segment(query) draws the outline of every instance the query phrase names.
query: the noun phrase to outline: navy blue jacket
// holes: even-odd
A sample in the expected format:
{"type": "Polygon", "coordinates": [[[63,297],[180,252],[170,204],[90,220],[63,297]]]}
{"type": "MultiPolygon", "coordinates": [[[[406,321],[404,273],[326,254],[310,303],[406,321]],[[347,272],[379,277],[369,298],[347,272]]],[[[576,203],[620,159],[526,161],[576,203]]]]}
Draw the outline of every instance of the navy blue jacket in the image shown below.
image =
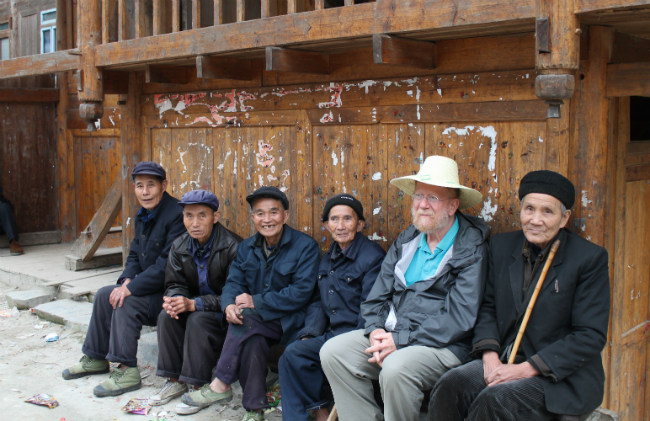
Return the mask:
{"type": "Polygon", "coordinates": [[[380,271],[386,252],[378,245],[359,233],[345,251],[333,260],[331,255],[336,249],[340,254],[340,247],[334,241],[329,250],[322,258],[320,262],[318,277],[318,289],[315,293],[313,302],[308,307],[305,326],[298,334],[298,338],[309,336],[320,336],[327,332],[332,332],[333,336],[365,327],[365,322],[360,310],[360,305],[367,297],[380,271]]]}
{"type": "Polygon", "coordinates": [[[280,242],[275,246],[280,248],[267,261],[262,250],[258,245],[264,241],[259,232],[240,243],[237,250],[237,256],[231,265],[227,280],[222,292],[222,309],[235,302],[235,298],[244,293],[251,294],[255,308],[264,321],[280,320],[283,331],[283,336],[279,345],[285,346],[296,338],[297,333],[304,323],[307,305],[312,297],[317,278],[317,266],[319,258],[318,246],[315,240],[285,224],[280,242]]]}
{"type": "Polygon", "coordinates": [[[179,201],[165,192],[151,219],[145,225],[136,216],[135,221],[135,236],[131,244],[125,267],[120,279],[128,278],[132,280],[127,286],[132,295],[137,296],[155,295],[156,299],[151,300],[149,311],[149,317],[155,321],[162,308],[162,298],[164,291],[165,272],[169,251],[174,240],[186,231],[183,223],[182,208],[178,203],[179,201]]]}

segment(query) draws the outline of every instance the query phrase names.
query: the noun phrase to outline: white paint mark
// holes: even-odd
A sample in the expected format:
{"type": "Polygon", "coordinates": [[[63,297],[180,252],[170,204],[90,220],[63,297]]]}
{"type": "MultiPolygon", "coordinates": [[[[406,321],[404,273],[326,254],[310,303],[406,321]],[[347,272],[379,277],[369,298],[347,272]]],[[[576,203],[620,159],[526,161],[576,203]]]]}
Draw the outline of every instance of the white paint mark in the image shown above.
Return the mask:
{"type": "Polygon", "coordinates": [[[182,115],[185,115],[181,112],[186,108],[185,102],[183,101],[179,101],[174,109],[177,112],[182,115]]]}
{"type": "Polygon", "coordinates": [[[109,119],[113,125],[114,127],[115,125],[115,123],[111,115],[110,117],[109,115],[109,119]]]}
{"type": "MultiPolygon", "coordinates": [[[[497,133],[493,126],[488,126],[486,127],[478,127],[481,131],[482,136],[487,137],[491,139],[491,143],[490,154],[488,164],[488,171],[495,171],[496,166],[496,162],[497,144],[496,139],[497,133]]],[[[495,182],[496,180],[496,174],[495,176],[495,182]]]]}
{"type": "Polygon", "coordinates": [[[259,185],[262,186],[264,185],[264,182],[263,177],[260,173],[258,176],[259,185]]]}
{"type": "Polygon", "coordinates": [[[417,108],[417,119],[420,120],[421,118],[420,110],[420,106],[418,103],[417,108]]]}
{"type": "MultiPolygon", "coordinates": [[[[368,94],[369,92],[369,87],[370,87],[374,86],[377,82],[373,80],[367,80],[363,82],[358,84],[358,86],[361,90],[361,88],[365,88],[365,94],[368,94]]],[[[350,85],[346,85],[347,88],[350,85]]]]}
{"type": "Polygon", "coordinates": [[[382,176],[381,172],[376,172],[378,173],[373,174],[372,179],[373,180],[375,181],[380,180],[382,176]]]}
{"type": "Polygon", "coordinates": [[[489,223],[493,218],[493,217],[497,210],[497,205],[495,202],[494,206],[491,206],[491,202],[492,198],[488,196],[487,200],[484,202],[483,207],[481,211],[479,216],[484,220],[489,223]]]}
{"type": "Polygon", "coordinates": [[[588,199],[586,190],[582,190],[581,192],[582,192],[581,202],[583,207],[587,207],[588,205],[592,203],[592,201],[588,199]]]}
{"type": "Polygon", "coordinates": [[[342,167],[345,161],[345,153],[343,149],[341,151],[341,161],[342,167]]]}
{"type": "Polygon", "coordinates": [[[419,88],[420,87],[416,87],[416,100],[419,102],[421,94],[421,92],[419,88]]]}
{"type": "Polygon", "coordinates": [[[539,140],[540,143],[543,143],[544,141],[541,137],[541,135],[538,140],[539,140]]]}
{"type": "Polygon", "coordinates": [[[379,214],[380,210],[381,212],[381,207],[376,207],[378,208],[374,208],[373,211],[373,215],[375,215],[379,214]]]}
{"type": "Polygon", "coordinates": [[[438,93],[441,98],[442,96],[442,92],[440,88],[438,88],[437,90],[437,94],[438,93]]]}
{"type": "Polygon", "coordinates": [[[188,183],[186,182],[184,182],[180,184],[180,188],[183,189],[187,186],[188,183]]]}
{"type": "Polygon", "coordinates": [[[368,239],[374,241],[381,241],[385,242],[387,241],[385,237],[386,236],[379,236],[376,231],[372,235],[368,235],[368,239]]]}
{"type": "Polygon", "coordinates": [[[464,128],[460,129],[453,126],[449,127],[444,130],[443,129],[442,135],[449,135],[452,131],[456,133],[459,136],[466,136],[470,133],[468,132],[474,130],[475,126],[469,125],[464,128]]]}
{"type": "Polygon", "coordinates": [[[101,130],[101,120],[96,120],[95,123],[94,123],[97,130],[101,130]]]}
{"type": "Polygon", "coordinates": [[[529,74],[528,73],[525,75],[526,79],[529,79],[529,74]]]}
{"type": "MultiPolygon", "coordinates": [[[[237,175],[237,162],[238,164],[237,155],[237,150],[235,150],[234,155],[234,165],[232,174],[235,175],[237,175]]],[[[203,168],[203,164],[202,162],[202,166],[203,168]]]]}
{"type": "Polygon", "coordinates": [[[217,170],[221,170],[219,171],[223,170],[224,166],[224,164],[222,163],[220,164],[219,164],[217,168],[219,169],[217,170]]]}
{"type": "Polygon", "coordinates": [[[402,82],[408,84],[408,86],[412,86],[416,83],[417,83],[419,79],[420,78],[416,77],[411,79],[402,80],[402,82]]]}
{"type": "Polygon", "coordinates": [[[406,93],[408,96],[413,97],[414,95],[413,91],[412,90],[408,90],[406,93]]]}
{"type": "Polygon", "coordinates": [[[181,172],[184,173],[188,172],[187,171],[187,167],[185,163],[184,162],[184,156],[187,152],[188,151],[181,152],[180,147],[180,145],[177,149],[178,152],[180,156],[180,161],[184,168],[185,169],[181,172]]]}
{"type": "Polygon", "coordinates": [[[130,226],[131,217],[128,217],[127,220],[126,224],[127,228],[130,226]]]}

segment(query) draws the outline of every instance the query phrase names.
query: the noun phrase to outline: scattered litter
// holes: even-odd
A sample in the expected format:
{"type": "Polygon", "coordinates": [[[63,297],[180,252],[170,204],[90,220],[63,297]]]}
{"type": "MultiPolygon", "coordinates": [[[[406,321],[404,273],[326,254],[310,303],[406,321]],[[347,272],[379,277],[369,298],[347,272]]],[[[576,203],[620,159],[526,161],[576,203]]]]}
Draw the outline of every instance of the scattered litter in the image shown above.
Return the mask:
{"type": "Polygon", "coordinates": [[[38,329],[43,329],[44,325],[42,324],[37,324],[33,326],[35,327],[33,328],[38,329]]]}
{"type": "Polygon", "coordinates": [[[126,405],[122,410],[123,411],[135,414],[143,415],[147,415],[153,406],[147,405],[148,399],[140,399],[132,398],[126,405]]]}
{"type": "Polygon", "coordinates": [[[31,334],[25,334],[16,336],[17,339],[25,339],[27,338],[36,335],[33,333],[29,333],[31,334]]]}
{"type": "Polygon", "coordinates": [[[53,333],[48,334],[45,338],[46,342],[53,342],[58,340],[59,339],[59,335],[58,334],[53,332],[53,333]]]}
{"type": "Polygon", "coordinates": [[[11,308],[13,309],[0,310],[0,317],[8,318],[15,317],[19,317],[20,313],[16,307],[11,308]]]}
{"type": "Polygon", "coordinates": [[[60,404],[54,398],[46,394],[40,394],[32,397],[26,400],[25,402],[36,404],[36,405],[47,406],[51,409],[56,407],[60,404]]]}
{"type": "Polygon", "coordinates": [[[11,391],[15,392],[20,393],[20,390],[16,389],[11,389],[11,391]]]}
{"type": "Polygon", "coordinates": [[[269,404],[272,408],[277,406],[281,404],[281,397],[280,384],[278,379],[269,388],[266,394],[269,404]]]}

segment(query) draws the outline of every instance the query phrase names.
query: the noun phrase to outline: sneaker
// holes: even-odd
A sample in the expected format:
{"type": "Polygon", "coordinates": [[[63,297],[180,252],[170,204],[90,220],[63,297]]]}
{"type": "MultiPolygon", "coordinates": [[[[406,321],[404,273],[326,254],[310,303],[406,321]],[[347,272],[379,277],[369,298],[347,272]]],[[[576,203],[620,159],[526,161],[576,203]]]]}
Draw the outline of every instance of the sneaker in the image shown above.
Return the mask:
{"type": "Polygon", "coordinates": [[[185,394],[181,397],[182,403],[183,403],[189,406],[198,408],[199,410],[207,407],[213,404],[218,403],[223,404],[231,401],[233,397],[232,389],[222,393],[216,393],[210,388],[210,384],[206,384],[199,389],[185,394]]]}
{"type": "Polygon", "coordinates": [[[196,406],[190,406],[183,403],[178,403],[175,408],[175,410],[176,414],[181,415],[189,415],[194,414],[200,411],[203,408],[196,406]]]}
{"type": "Polygon", "coordinates": [[[107,380],[95,387],[93,391],[94,395],[98,397],[115,396],[128,392],[140,389],[142,385],[139,371],[137,367],[131,367],[124,370],[116,367],[107,380]]]}
{"type": "Polygon", "coordinates": [[[62,372],[63,379],[68,380],[80,378],[89,375],[109,373],[110,364],[107,360],[94,359],[85,355],[81,358],[80,362],[67,369],[62,372]]]}
{"type": "Polygon", "coordinates": [[[24,251],[18,242],[14,240],[12,240],[10,244],[10,255],[12,256],[16,256],[21,255],[25,252],[24,251]]]}
{"type": "Polygon", "coordinates": [[[244,416],[241,421],[264,421],[264,417],[263,414],[256,411],[248,411],[244,416]]]}
{"type": "Polygon", "coordinates": [[[167,380],[161,390],[156,394],[150,397],[148,401],[148,405],[157,406],[164,405],[174,398],[182,395],[187,392],[188,388],[186,383],[174,382],[167,380]]]}

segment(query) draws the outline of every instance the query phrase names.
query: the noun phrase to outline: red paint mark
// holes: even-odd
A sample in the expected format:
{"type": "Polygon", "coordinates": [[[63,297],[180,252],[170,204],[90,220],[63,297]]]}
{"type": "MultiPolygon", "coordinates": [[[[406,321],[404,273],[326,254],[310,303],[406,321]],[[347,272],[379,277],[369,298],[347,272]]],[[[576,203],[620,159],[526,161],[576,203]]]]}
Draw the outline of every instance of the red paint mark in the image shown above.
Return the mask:
{"type": "Polygon", "coordinates": [[[330,98],[330,102],[325,102],[319,103],[319,108],[323,108],[342,107],[341,93],[342,94],[343,87],[338,84],[333,84],[323,90],[332,93],[330,98]]]}
{"type": "Polygon", "coordinates": [[[244,104],[244,101],[251,100],[255,100],[256,98],[253,94],[247,93],[243,91],[239,94],[238,98],[240,105],[241,111],[248,111],[253,109],[253,107],[252,106],[248,106],[244,104]]]}
{"type": "Polygon", "coordinates": [[[320,120],[321,123],[327,123],[332,122],[334,121],[334,117],[332,112],[331,111],[328,113],[324,114],[322,118],[320,120]]]}
{"type": "Polygon", "coordinates": [[[464,98],[465,94],[465,92],[463,91],[460,92],[460,97],[463,98],[464,98]]]}

